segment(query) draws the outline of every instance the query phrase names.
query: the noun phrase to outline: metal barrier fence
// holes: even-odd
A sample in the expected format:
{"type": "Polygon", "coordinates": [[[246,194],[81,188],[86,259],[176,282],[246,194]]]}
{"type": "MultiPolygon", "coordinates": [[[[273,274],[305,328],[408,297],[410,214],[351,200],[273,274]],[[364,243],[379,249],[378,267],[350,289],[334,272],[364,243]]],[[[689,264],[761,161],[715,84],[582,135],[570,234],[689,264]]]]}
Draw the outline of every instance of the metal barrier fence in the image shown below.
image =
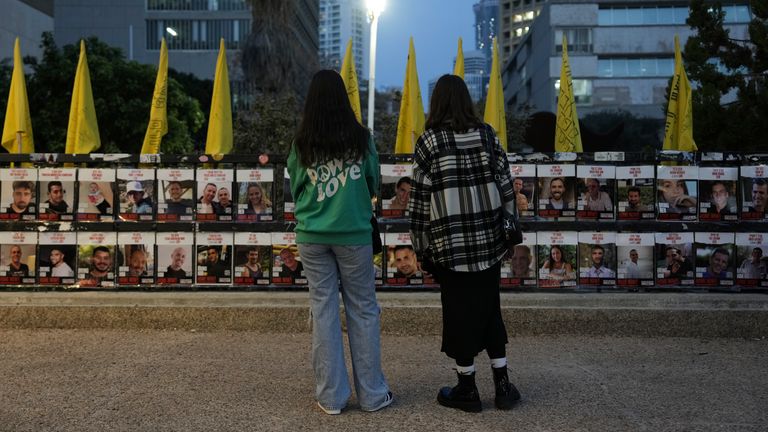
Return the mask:
{"type": "MultiPolygon", "coordinates": [[[[111,154],[75,155],[51,154],[15,155],[1,154],[0,163],[0,286],[8,289],[302,289],[306,282],[295,243],[293,209],[283,155],[143,155],[111,154]]],[[[511,290],[705,290],[748,291],[768,289],[767,182],[766,154],[660,152],[655,154],[613,152],[589,154],[509,154],[526,241],[502,261],[502,287],[511,290]]],[[[434,289],[435,282],[421,274],[409,243],[407,205],[412,167],[409,156],[381,155],[381,191],[374,201],[385,250],[373,260],[381,290],[434,289]]]]}

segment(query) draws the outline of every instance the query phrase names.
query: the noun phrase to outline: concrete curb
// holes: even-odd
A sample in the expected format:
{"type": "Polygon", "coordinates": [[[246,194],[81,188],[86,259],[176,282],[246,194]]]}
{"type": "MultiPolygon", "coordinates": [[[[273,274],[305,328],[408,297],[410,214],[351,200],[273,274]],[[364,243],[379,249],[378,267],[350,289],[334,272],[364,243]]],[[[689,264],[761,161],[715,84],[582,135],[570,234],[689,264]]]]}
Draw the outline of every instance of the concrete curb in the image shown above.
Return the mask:
{"type": "MultiPolygon", "coordinates": [[[[218,330],[249,331],[275,333],[298,333],[310,331],[308,294],[303,292],[1,292],[0,297],[0,329],[54,328],[59,329],[174,329],[207,331],[218,330]]],[[[643,294],[503,293],[502,310],[510,336],[543,335],[595,335],[661,337],[728,337],[759,338],[768,336],[768,296],[757,294],[695,294],[665,293],[643,294]]],[[[435,335],[441,333],[441,314],[439,293],[389,292],[378,294],[382,310],[382,333],[395,335],[435,335]]]]}

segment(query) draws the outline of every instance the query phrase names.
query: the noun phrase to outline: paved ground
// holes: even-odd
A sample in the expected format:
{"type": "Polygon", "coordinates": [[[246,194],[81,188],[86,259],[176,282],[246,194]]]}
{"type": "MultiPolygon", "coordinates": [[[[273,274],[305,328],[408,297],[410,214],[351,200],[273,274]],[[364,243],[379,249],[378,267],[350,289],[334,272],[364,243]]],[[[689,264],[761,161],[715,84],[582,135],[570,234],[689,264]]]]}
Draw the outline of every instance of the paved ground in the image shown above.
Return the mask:
{"type": "Polygon", "coordinates": [[[501,412],[493,409],[491,379],[485,357],[478,360],[480,388],[484,403],[484,413],[466,414],[438,406],[434,399],[439,386],[453,382],[451,364],[440,352],[437,336],[385,336],[382,343],[385,371],[396,398],[394,405],[378,413],[361,413],[354,399],[340,416],[326,416],[314,405],[308,333],[285,334],[221,331],[103,330],[0,330],[0,431],[34,431],[175,430],[184,431],[319,430],[352,431],[373,430],[464,431],[765,431],[768,427],[768,341],[764,339],[723,339],[562,336],[518,337],[511,340],[512,376],[525,398],[513,411],[501,412]]]}

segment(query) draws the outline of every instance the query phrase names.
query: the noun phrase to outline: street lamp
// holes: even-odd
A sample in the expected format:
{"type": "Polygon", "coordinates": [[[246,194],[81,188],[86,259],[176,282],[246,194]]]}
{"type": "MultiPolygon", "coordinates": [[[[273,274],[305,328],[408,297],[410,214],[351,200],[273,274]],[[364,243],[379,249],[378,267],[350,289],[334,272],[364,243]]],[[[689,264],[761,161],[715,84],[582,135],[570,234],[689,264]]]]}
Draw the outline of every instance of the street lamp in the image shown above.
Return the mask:
{"type": "Polygon", "coordinates": [[[373,132],[374,120],[374,106],[375,84],[375,70],[376,48],[376,40],[378,20],[379,16],[383,11],[385,7],[385,0],[367,0],[368,16],[371,24],[370,33],[370,46],[369,69],[368,92],[368,118],[367,124],[369,129],[373,132]]]}

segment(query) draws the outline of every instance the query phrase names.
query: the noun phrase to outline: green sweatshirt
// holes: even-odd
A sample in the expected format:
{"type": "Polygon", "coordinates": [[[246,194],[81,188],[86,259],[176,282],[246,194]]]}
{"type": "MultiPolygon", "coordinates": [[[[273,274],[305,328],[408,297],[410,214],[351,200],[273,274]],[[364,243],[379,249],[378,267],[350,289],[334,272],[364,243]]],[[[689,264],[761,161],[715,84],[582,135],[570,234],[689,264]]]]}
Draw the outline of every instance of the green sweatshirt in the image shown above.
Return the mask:
{"type": "Polygon", "coordinates": [[[298,222],[295,230],[297,243],[333,244],[338,245],[360,245],[371,244],[372,239],[371,234],[372,230],[370,222],[372,215],[371,197],[378,193],[379,181],[379,163],[378,156],[372,138],[369,142],[369,154],[361,161],[352,161],[332,160],[309,168],[303,167],[293,145],[286,164],[290,178],[291,190],[295,203],[295,216],[298,222]]]}

